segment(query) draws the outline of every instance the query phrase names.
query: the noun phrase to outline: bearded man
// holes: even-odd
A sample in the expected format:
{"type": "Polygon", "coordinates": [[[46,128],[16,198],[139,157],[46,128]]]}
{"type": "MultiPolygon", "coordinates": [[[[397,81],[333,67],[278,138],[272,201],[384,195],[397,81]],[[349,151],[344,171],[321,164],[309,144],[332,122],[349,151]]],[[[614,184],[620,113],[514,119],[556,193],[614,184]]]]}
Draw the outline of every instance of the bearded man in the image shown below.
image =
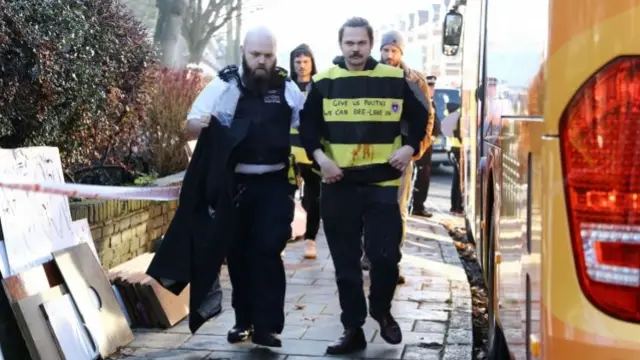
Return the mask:
{"type": "Polygon", "coordinates": [[[305,97],[284,70],[276,66],[276,42],[272,32],[263,27],[248,31],[242,46],[242,67],[228,66],[198,95],[187,117],[187,132],[192,136],[200,136],[183,184],[179,207],[169,230],[148,272],[174,293],[178,290],[174,284],[191,283],[191,305],[190,324],[192,333],[206,320],[220,311],[220,293],[217,277],[225,255],[233,289],[232,300],[236,320],[235,325],[228,333],[228,342],[235,343],[250,340],[259,346],[282,347],[278,335],[283,331],[286,278],[281,254],[290,238],[294,211],[295,176],[290,159],[290,126],[297,126],[299,113],[305,97]],[[183,240],[188,236],[192,243],[183,240]],[[191,248],[187,254],[184,248],[191,248]]]}

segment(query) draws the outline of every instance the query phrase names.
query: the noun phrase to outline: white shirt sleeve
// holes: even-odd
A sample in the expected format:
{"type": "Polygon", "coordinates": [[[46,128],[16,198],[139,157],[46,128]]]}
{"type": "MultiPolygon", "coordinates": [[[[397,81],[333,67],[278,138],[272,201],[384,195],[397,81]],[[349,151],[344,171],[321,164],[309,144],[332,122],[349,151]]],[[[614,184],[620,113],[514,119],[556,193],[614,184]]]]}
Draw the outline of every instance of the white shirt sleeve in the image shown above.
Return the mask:
{"type": "Polygon", "coordinates": [[[197,97],[191,107],[191,109],[187,116],[187,120],[198,119],[204,116],[211,116],[213,112],[215,105],[223,91],[228,84],[216,76],[211,82],[209,82],[197,97]]]}
{"type": "Polygon", "coordinates": [[[288,81],[286,84],[285,93],[285,97],[288,104],[292,108],[292,112],[291,127],[297,128],[299,124],[299,111],[303,108],[306,98],[304,94],[300,91],[297,85],[292,82],[288,81]]]}

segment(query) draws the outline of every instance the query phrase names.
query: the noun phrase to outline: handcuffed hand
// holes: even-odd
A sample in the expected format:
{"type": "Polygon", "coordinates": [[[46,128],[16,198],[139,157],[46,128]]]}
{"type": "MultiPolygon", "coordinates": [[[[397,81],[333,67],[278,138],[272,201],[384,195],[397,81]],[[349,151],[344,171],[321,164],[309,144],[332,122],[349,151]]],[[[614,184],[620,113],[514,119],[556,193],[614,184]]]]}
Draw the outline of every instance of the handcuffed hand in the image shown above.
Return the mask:
{"type": "Polygon", "coordinates": [[[338,167],[336,163],[330,159],[326,158],[323,162],[319,163],[323,177],[322,182],[329,184],[335,183],[341,180],[343,176],[342,170],[338,167]]]}
{"type": "Polygon", "coordinates": [[[411,146],[406,145],[396,150],[393,154],[392,154],[388,160],[389,164],[398,170],[404,171],[410,162],[413,156],[414,150],[411,146]]]}

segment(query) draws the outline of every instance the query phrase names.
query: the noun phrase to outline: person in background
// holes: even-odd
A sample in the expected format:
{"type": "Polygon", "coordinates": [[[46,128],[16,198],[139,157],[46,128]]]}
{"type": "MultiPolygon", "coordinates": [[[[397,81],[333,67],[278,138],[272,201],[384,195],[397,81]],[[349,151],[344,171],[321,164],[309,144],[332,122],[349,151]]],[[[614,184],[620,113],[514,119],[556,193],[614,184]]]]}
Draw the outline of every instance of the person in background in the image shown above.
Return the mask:
{"type": "MultiPolygon", "coordinates": [[[[431,142],[421,158],[416,161],[414,188],[412,204],[412,215],[420,216],[429,218],[433,215],[426,210],[425,204],[427,199],[430,183],[432,163],[432,156],[433,150],[431,142]]],[[[426,77],[428,98],[431,103],[431,107],[435,110],[436,106],[433,97],[435,92],[436,76],[430,75],[426,77]]],[[[440,127],[440,120],[437,115],[437,111],[434,111],[434,123],[432,132],[432,136],[438,136],[441,134],[440,127]]]]}
{"type": "Polygon", "coordinates": [[[399,272],[398,265],[401,259],[402,221],[398,204],[398,189],[400,178],[411,160],[419,152],[420,144],[424,137],[429,111],[416,96],[415,84],[407,81],[401,69],[381,64],[370,56],[373,43],[373,30],[368,21],[362,18],[351,18],[339,29],[338,38],[344,58],[342,62],[314,76],[301,116],[299,130],[302,143],[309,157],[314,159],[322,173],[321,212],[325,233],[335,268],[344,330],[340,339],[328,346],[327,353],[331,355],[347,354],[364,349],[368,345],[362,328],[367,316],[367,305],[363,288],[363,276],[360,262],[362,255],[362,235],[365,239],[365,251],[371,262],[370,278],[369,313],[380,325],[380,337],[390,344],[402,343],[402,332],[398,323],[391,314],[392,301],[397,284],[399,272]],[[403,136],[401,129],[401,120],[407,123],[407,135],[403,136]]]}
{"type": "MultiPolygon", "coordinates": [[[[298,131],[292,127],[291,132],[291,140],[292,150],[298,171],[303,180],[302,197],[302,205],[306,213],[306,228],[304,236],[305,242],[304,257],[307,259],[316,259],[317,255],[316,238],[320,224],[320,199],[321,179],[319,175],[313,171],[312,161],[307,156],[300,142],[298,131]]],[[[306,95],[308,85],[311,83],[311,77],[317,73],[317,70],[313,54],[309,46],[305,44],[301,44],[290,53],[290,69],[292,69],[291,78],[298,86],[301,91],[306,95]]]]}
{"type": "MultiPolygon", "coordinates": [[[[413,182],[412,179],[414,167],[412,161],[419,160],[431,145],[431,134],[433,129],[435,109],[431,108],[431,102],[427,100],[429,95],[427,84],[423,75],[415,70],[409,68],[402,60],[405,42],[401,34],[396,31],[391,31],[386,33],[382,37],[381,46],[380,50],[381,54],[381,62],[385,64],[403,69],[406,80],[415,83],[420,92],[415,95],[425,106],[430,108],[430,112],[426,124],[426,134],[420,145],[420,151],[412,160],[403,174],[401,180],[401,184],[399,189],[398,200],[403,223],[403,240],[406,235],[406,224],[408,213],[409,199],[411,195],[413,182]]],[[[364,255],[362,262],[363,269],[368,270],[371,264],[364,255]]],[[[398,278],[398,284],[403,284],[407,281],[401,273],[398,278]]],[[[403,136],[407,134],[408,128],[407,124],[403,122],[402,126],[403,136]]]]}
{"type": "Polygon", "coordinates": [[[462,141],[460,133],[460,105],[456,103],[447,103],[448,114],[442,122],[442,132],[444,136],[453,139],[450,146],[449,154],[454,170],[452,181],[451,194],[451,205],[450,212],[460,216],[463,212],[463,202],[460,181],[460,157],[461,143],[462,141]]]}

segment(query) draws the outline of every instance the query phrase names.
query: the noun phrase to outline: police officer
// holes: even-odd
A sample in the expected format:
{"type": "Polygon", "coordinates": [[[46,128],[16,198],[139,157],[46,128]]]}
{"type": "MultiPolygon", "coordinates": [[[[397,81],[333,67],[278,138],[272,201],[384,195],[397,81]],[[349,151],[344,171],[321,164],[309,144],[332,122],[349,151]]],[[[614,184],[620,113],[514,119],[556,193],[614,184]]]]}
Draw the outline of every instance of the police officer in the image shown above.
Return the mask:
{"type": "Polygon", "coordinates": [[[364,231],[365,250],[371,263],[370,278],[369,314],[380,324],[380,336],[390,344],[402,343],[402,334],[398,324],[391,314],[391,303],[397,283],[402,233],[402,222],[397,200],[400,178],[424,137],[428,110],[415,96],[413,86],[406,81],[402,69],[380,64],[370,56],[373,40],[373,29],[364,18],[351,18],[340,28],[338,39],[345,61],[314,76],[304,108],[301,113],[300,132],[302,144],[321,169],[323,180],[321,212],[326,236],[335,267],[344,331],[341,338],[327,348],[327,354],[345,354],[364,349],[367,343],[362,329],[367,313],[360,262],[362,254],[361,239],[364,231]],[[402,137],[400,120],[405,120],[408,125],[408,135],[402,137]]]}
{"type": "MultiPolygon", "coordinates": [[[[290,142],[289,133],[292,123],[297,123],[297,113],[304,101],[304,97],[282,69],[276,67],[276,42],[271,32],[264,28],[256,28],[247,33],[242,49],[242,67],[224,71],[237,77],[240,95],[228,133],[228,141],[236,143],[229,152],[228,166],[234,171],[234,191],[236,218],[234,229],[235,235],[227,255],[228,270],[233,288],[232,300],[236,321],[235,326],[228,332],[228,341],[235,344],[251,337],[254,344],[271,347],[281,347],[281,341],[277,335],[283,331],[286,278],[281,254],[290,238],[294,211],[293,195],[295,191],[290,170],[290,142]]],[[[192,107],[192,113],[210,112],[211,95],[216,89],[205,88],[192,107]]],[[[194,133],[209,125],[210,116],[191,116],[187,127],[194,133]]],[[[230,92],[219,92],[221,98],[230,92]]]]}
{"type": "MultiPolygon", "coordinates": [[[[319,175],[313,171],[312,162],[307,156],[300,143],[298,131],[292,127],[291,134],[292,151],[298,171],[303,180],[302,199],[302,205],[306,213],[306,227],[304,236],[305,242],[304,257],[307,259],[316,259],[317,255],[316,242],[316,237],[319,229],[320,221],[320,199],[321,179],[319,175]]],[[[311,81],[311,77],[317,73],[315,61],[313,54],[309,46],[305,44],[301,44],[292,51],[290,55],[290,69],[292,69],[291,78],[298,86],[301,91],[306,95],[306,90],[311,81]]]]}

